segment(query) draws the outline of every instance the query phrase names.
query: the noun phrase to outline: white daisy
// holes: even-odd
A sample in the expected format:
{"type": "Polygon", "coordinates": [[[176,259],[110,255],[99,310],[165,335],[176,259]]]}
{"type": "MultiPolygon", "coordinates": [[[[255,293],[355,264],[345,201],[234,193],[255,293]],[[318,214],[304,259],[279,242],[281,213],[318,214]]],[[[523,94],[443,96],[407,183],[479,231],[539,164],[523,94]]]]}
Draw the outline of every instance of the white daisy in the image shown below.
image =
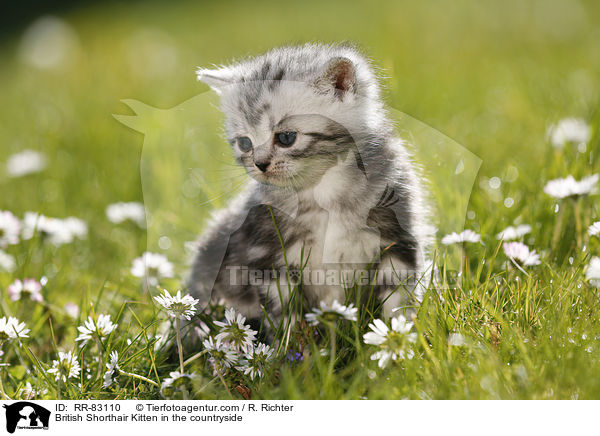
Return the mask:
{"type": "Polygon", "coordinates": [[[119,203],[110,204],[106,209],[106,214],[109,220],[110,221],[116,224],[121,223],[127,220],[132,221],[142,228],[146,227],[146,219],[145,208],[141,203],[135,202],[117,202],[119,203]]]}
{"type": "Polygon", "coordinates": [[[593,257],[590,262],[587,268],[586,273],[586,280],[588,280],[592,286],[597,287],[595,288],[600,288],[600,258],[596,257],[593,257]]]}
{"type": "Polygon", "coordinates": [[[82,345],[92,338],[96,338],[101,340],[107,337],[117,328],[118,324],[113,324],[110,318],[110,315],[100,314],[96,321],[90,316],[88,318],[84,323],[84,325],[77,327],[80,334],[74,341],[82,341],[82,345]]]}
{"type": "Polygon", "coordinates": [[[48,389],[37,389],[33,387],[29,381],[28,381],[24,387],[19,390],[17,395],[20,399],[29,400],[35,399],[36,397],[40,397],[48,393],[48,389]]]}
{"type": "Polygon", "coordinates": [[[7,340],[11,340],[19,338],[27,338],[30,331],[30,329],[27,329],[25,323],[21,322],[15,317],[5,317],[0,318],[0,343],[7,340]]]}
{"type": "Polygon", "coordinates": [[[469,229],[459,233],[454,232],[450,234],[443,237],[441,241],[443,245],[451,245],[451,244],[467,242],[475,243],[479,242],[481,238],[479,234],[469,229]]]}
{"type": "Polygon", "coordinates": [[[463,335],[459,333],[450,333],[449,336],[448,340],[448,344],[451,346],[462,346],[466,344],[466,341],[463,335]]]}
{"type": "Polygon", "coordinates": [[[115,370],[118,371],[120,370],[118,363],[119,356],[117,351],[113,351],[110,355],[110,361],[106,364],[107,370],[104,374],[103,379],[103,383],[102,388],[106,388],[111,386],[114,381],[114,376],[115,370]]]}
{"type": "Polygon", "coordinates": [[[567,118],[561,120],[556,124],[551,125],[548,131],[548,135],[553,146],[557,148],[562,148],[565,144],[570,143],[574,144],[587,143],[591,137],[591,130],[589,125],[584,120],[575,118],[567,118]]]}
{"type": "Polygon", "coordinates": [[[169,372],[169,377],[164,379],[161,385],[161,394],[164,396],[168,396],[172,395],[174,390],[182,386],[190,383],[196,376],[194,373],[188,374],[177,371],[169,372]]]}
{"type": "Polygon", "coordinates": [[[52,368],[48,369],[46,373],[55,374],[55,381],[61,380],[64,382],[66,382],[68,378],[75,378],[79,376],[81,369],[80,365],[77,359],[77,356],[70,351],[67,353],[59,351],[59,360],[53,360],[53,364],[52,368]]]}
{"type": "Polygon", "coordinates": [[[310,325],[316,325],[324,321],[335,321],[338,319],[343,319],[353,321],[357,321],[357,309],[351,303],[347,306],[341,304],[336,300],[334,300],[330,307],[323,301],[320,302],[320,308],[313,308],[311,312],[307,313],[305,317],[307,321],[310,325]]]}
{"type": "Polygon", "coordinates": [[[22,235],[24,239],[31,239],[36,233],[41,235],[42,238],[47,240],[54,245],[58,246],[73,242],[75,238],[83,239],[87,236],[88,230],[87,225],[83,220],[73,217],[69,217],[65,219],[51,218],[35,212],[26,212],[24,217],[23,226],[24,224],[22,235]]]}
{"type": "Polygon", "coordinates": [[[63,221],[58,219],[51,219],[52,228],[50,232],[42,232],[43,238],[47,240],[52,244],[56,246],[59,246],[73,242],[74,238],[69,228],[65,226],[63,221]]]}
{"type": "Polygon", "coordinates": [[[531,226],[527,224],[522,224],[524,225],[519,225],[515,227],[510,226],[505,229],[497,235],[497,239],[507,241],[516,240],[531,232],[531,226]]]}
{"type": "Polygon", "coordinates": [[[378,367],[385,368],[390,360],[395,360],[412,359],[414,356],[414,351],[410,349],[408,343],[416,343],[417,333],[409,333],[413,326],[413,322],[408,322],[402,314],[397,317],[392,319],[391,330],[381,319],[375,319],[369,326],[372,331],[363,335],[364,343],[372,345],[379,346],[380,350],[371,355],[371,360],[378,360],[378,367]]]}
{"type": "Polygon", "coordinates": [[[41,292],[42,288],[42,284],[36,280],[32,279],[25,279],[22,281],[18,279],[8,286],[8,293],[12,301],[16,301],[20,300],[23,294],[28,295],[31,300],[39,302],[43,302],[43,298],[41,292]]]}
{"type": "Polygon", "coordinates": [[[15,270],[16,264],[15,258],[11,255],[8,254],[1,250],[0,251],[0,271],[5,270],[3,271],[11,272],[15,270]]]}
{"type": "Polygon", "coordinates": [[[69,316],[74,319],[78,318],[78,317],[80,313],[80,309],[78,305],[74,303],[70,302],[69,302],[65,304],[64,309],[68,316],[69,316]]]}
{"type": "Polygon", "coordinates": [[[11,212],[7,211],[0,211],[0,248],[5,248],[9,245],[14,245],[19,243],[20,238],[19,238],[21,230],[21,224],[18,218],[15,217],[11,212]]]}
{"type": "Polygon", "coordinates": [[[596,222],[594,222],[588,229],[588,234],[591,236],[598,236],[596,235],[600,234],[600,221],[596,222]]]}
{"type": "Polygon", "coordinates": [[[213,323],[221,328],[220,333],[216,335],[215,339],[227,345],[236,350],[240,350],[244,352],[248,351],[252,346],[253,342],[255,341],[257,332],[253,330],[247,325],[245,323],[246,318],[240,314],[236,314],[234,308],[230,308],[225,311],[225,316],[226,318],[224,322],[216,321],[213,323]]]}
{"type": "Polygon", "coordinates": [[[164,255],[148,252],[144,252],[142,256],[134,260],[131,269],[131,274],[136,277],[145,278],[150,286],[157,286],[159,278],[171,278],[174,274],[173,266],[164,255]]]}
{"type": "Polygon", "coordinates": [[[6,171],[10,177],[20,177],[29,174],[40,172],[46,167],[46,158],[43,153],[31,150],[24,150],[24,151],[11,155],[6,162],[6,171]]]}
{"type": "Polygon", "coordinates": [[[274,350],[268,345],[260,343],[255,346],[250,347],[244,356],[245,359],[241,361],[239,366],[235,368],[247,375],[253,380],[257,377],[259,378],[263,377],[266,372],[268,365],[273,357],[274,350]]]}
{"type": "Polygon", "coordinates": [[[154,297],[157,302],[166,309],[170,316],[177,318],[184,318],[188,320],[195,314],[197,309],[195,307],[199,300],[194,298],[188,294],[182,297],[180,289],[175,296],[171,296],[169,292],[164,288],[164,294],[154,297]]]}
{"type": "Polygon", "coordinates": [[[599,178],[599,174],[594,174],[579,181],[576,181],[570,174],[568,177],[561,179],[557,179],[549,181],[544,188],[545,193],[555,198],[560,199],[571,197],[575,197],[595,193],[597,183],[599,178]]]}
{"type": "Polygon", "coordinates": [[[73,238],[84,239],[87,237],[88,231],[88,227],[86,222],[79,218],[75,217],[68,217],[62,220],[62,224],[66,229],[66,230],[71,236],[71,241],[73,238]]]}
{"type": "Polygon", "coordinates": [[[529,249],[526,245],[520,242],[508,242],[503,244],[503,248],[506,256],[522,265],[529,266],[539,265],[541,263],[539,254],[537,254],[535,250],[531,251],[529,249]]]}
{"type": "Polygon", "coordinates": [[[204,348],[210,356],[208,361],[215,371],[221,373],[225,370],[234,366],[238,363],[239,359],[238,353],[227,345],[220,342],[220,340],[215,340],[211,337],[203,341],[204,348]]]}
{"type": "Polygon", "coordinates": [[[397,349],[396,351],[386,350],[382,350],[378,351],[371,355],[370,360],[378,360],[378,366],[383,369],[388,365],[391,360],[395,361],[397,360],[412,359],[414,356],[414,351],[410,349],[406,351],[402,349],[397,349]]]}
{"type": "Polygon", "coordinates": [[[24,216],[22,235],[23,239],[30,239],[37,233],[41,235],[45,238],[48,238],[56,232],[56,224],[53,218],[50,218],[36,212],[26,212],[24,216]]]}
{"type": "Polygon", "coordinates": [[[24,387],[20,389],[19,388],[18,394],[17,394],[19,398],[27,400],[30,400],[35,398],[35,392],[30,382],[28,381],[24,387]]]}

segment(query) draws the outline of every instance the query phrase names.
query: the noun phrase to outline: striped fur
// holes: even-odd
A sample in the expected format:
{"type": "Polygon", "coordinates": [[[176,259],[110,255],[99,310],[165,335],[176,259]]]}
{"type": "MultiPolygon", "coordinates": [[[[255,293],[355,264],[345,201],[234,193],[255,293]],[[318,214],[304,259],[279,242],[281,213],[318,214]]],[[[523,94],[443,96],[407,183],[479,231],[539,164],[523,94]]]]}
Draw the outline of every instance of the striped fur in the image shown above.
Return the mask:
{"type": "MultiPolygon", "coordinates": [[[[280,270],[286,261],[273,219],[282,237],[288,264],[293,269],[337,271],[341,276],[349,269],[366,267],[374,262],[375,267],[390,267],[417,275],[422,271],[431,237],[423,184],[402,140],[395,136],[381,99],[378,82],[370,64],[356,49],[348,46],[310,44],[302,46],[275,49],[261,56],[217,69],[198,69],[198,77],[221,95],[222,110],[226,116],[226,133],[238,162],[245,167],[251,178],[245,190],[225,209],[216,212],[199,242],[189,287],[205,302],[223,299],[250,318],[260,318],[263,306],[277,320],[287,299],[288,284],[282,279],[281,299],[274,280],[267,284],[241,284],[240,266],[256,270],[280,270]],[[296,132],[296,141],[286,148],[276,141],[280,132],[296,132]],[[244,152],[237,144],[240,136],[252,140],[252,149],[244,152]],[[266,172],[256,166],[260,163],[269,163],[266,172]]],[[[345,287],[341,284],[313,284],[302,286],[302,298],[313,307],[320,301],[344,300],[345,287]]],[[[377,288],[387,313],[396,307],[410,304],[409,291],[382,285],[377,288]]]]}

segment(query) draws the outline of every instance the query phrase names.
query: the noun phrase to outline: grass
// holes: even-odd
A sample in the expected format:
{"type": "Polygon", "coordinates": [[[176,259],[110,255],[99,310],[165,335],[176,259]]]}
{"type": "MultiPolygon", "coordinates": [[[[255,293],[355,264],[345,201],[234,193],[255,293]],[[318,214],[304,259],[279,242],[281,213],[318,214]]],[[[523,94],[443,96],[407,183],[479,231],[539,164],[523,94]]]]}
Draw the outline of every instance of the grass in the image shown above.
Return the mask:
{"type": "MultiPolygon", "coordinates": [[[[115,225],[106,220],[105,206],[118,201],[143,201],[157,213],[157,222],[175,232],[167,254],[176,266],[176,277],[160,283],[172,292],[183,285],[187,266],[181,243],[199,233],[210,208],[226,203],[227,197],[202,205],[216,193],[231,193],[231,180],[242,182],[218,133],[219,114],[211,108],[204,86],[194,81],[194,66],[220,63],[289,42],[354,40],[364,47],[386,74],[386,100],[396,111],[401,133],[414,141],[417,155],[426,155],[434,139],[469,158],[456,190],[442,183],[455,162],[440,156],[422,162],[433,181],[433,195],[442,213],[438,213],[439,236],[466,227],[481,233],[481,244],[467,244],[462,274],[457,278],[444,268],[457,270],[457,253],[442,248],[436,253],[440,266],[439,292],[428,292],[416,315],[414,329],[418,334],[414,359],[398,361],[382,370],[369,358],[376,348],[361,341],[378,308],[361,308],[357,322],[339,321],[333,336],[327,326],[294,328],[265,377],[255,382],[237,373],[223,374],[227,387],[210,371],[203,353],[184,367],[199,376],[164,394],[167,398],[229,398],[228,389],[235,398],[346,399],[595,399],[600,397],[600,380],[596,377],[600,354],[600,299],[583,274],[592,256],[600,254],[600,242],[586,234],[587,225],[599,218],[597,195],[559,202],[542,193],[546,181],[571,174],[577,179],[598,172],[599,113],[598,5],[593,2],[537,4],[517,1],[491,5],[465,1],[429,6],[405,2],[307,2],[299,3],[139,3],[90,6],[61,16],[78,35],[69,62],[53,69],[39,70],[21,60],[21,32],[6,37],[0,44],[0,115],[0,161],[24,148],[43,151],[50,159],[46,171],[16,179],[0,173],[0,208],[21,217],[30,210],[57,217],[78,216],[89,223],[89,237],[57,248],[37,237],[6,249],[18,262],[14,273],[0,272],[0,316],[16,316],[30,327],[30,338],[2,345],[0,376],[5,393],[12,398],[23,396],[22,389],[30,382],[38,398],[162,398],[157,386],[126,374],[118,375],[118,386],[102,389],[102,377],[111,352],[118,351],[121,370],[161,383],[180,365],[171,345],[176,333],[142,284],[129,273],[131,262],[147,248],[154,249],[164,228],[151,225],[146,231],[132,224],[115,225]],[[520,271],[508,265],[495,234],[514,222],[530,223],[533,229],[524,242],[542,253],[542,264],[520,271]],[[595,133],[583,154],[571,146],[556,152],[545,138],[548,125],[570,115],[587,120],[595,133]],[[105,339],[82,347],[73,342],[84,319],[102,313],[110,314],[118,329],[105,339]],[[15,278],[47,276],[43,304],[9,300],[6,288],[15,278]],[[84,367],[79,377],[58,383],[46,372],[60,350],[73,350],[84,367]],[[192,109],[181,119],[172,119],[173,110],[143,118],[144,104],[126,102],[138,117],[120,120],[136,128],[129,130],[111,116],[129,112],[122,99],[142,101],[151,107],[192,109]],[[182,203],[168,190],[193,179],[192,196],[182,203]],[[80,313],[74,320],[63,308],[68,301],[79,305],[80,313]],[[449,333],[463,334],[465,346],[449,346],[449,333]],[[188,128],[204,122],[212,128],[201,134],[188,128]],[[429,168],[439,161],[449,161],[439,175],[429,168]],[[186,155],[174,153],[196,142],[201,145],[186,155]],[[336,337],[334,363],[330,360],[331,336],[336,337]],[[166,345],[156,344],[159,334],[172,339],[166,345]],[[489,182],[495,176],[502,182],[495,190],[489,182]],[[289,358],[301,351],[303,360],[289,358]]],[[[224,308],[215,308],[204,321],[222,319],[224,308]]],[[[184,360],[203,350],[199,347],[184,348],[184,360]]]]}

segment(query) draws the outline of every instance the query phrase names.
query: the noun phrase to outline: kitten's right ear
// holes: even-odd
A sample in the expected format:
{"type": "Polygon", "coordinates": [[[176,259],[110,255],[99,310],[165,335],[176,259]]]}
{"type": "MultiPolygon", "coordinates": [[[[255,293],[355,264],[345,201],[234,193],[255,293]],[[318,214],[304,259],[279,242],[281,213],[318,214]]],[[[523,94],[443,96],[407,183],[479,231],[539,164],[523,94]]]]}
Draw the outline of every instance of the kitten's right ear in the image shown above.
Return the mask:
{"type": "Polygon", "coordinates": [[[203,82],[210,86],[217,94],[221,94],[224,87],[234,82],[233,74],[228,68],[214,69],[215,70],[199,68],[196,70],[197,78],[198,80],[203,82]]]}

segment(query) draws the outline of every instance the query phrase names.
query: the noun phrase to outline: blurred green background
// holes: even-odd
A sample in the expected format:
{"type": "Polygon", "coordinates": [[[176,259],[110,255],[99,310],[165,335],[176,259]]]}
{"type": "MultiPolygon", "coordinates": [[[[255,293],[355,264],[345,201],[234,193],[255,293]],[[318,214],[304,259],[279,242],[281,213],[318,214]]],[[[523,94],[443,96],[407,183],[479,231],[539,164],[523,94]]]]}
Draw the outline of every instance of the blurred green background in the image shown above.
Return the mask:
{"type": "MultiPolygon", "coordinates": [[[[496,176],[507,182],[519,181],[518,189],[473,198],[478,210],[498,209],[507,225],[520,215],[520,206],[539,193],[544,182],[539,175],[548,162],[538,158],[547,147],[546,128],[566,115],[595,119],[600,87],[600,6],[599,2],[558,1],[451,2],[309,1],[299,2],[87,2],[54,9],[45,2],[42,13],[21,10],[13,22],[4,24],[0,46],[0,177],[0,207],[20,215],[29,209],[53,216],[77,215],[90,223],[90,248],[68,260],[97,279],[116,278],[144,248],[145,238],[141,231],[133,235],[108,224],[103,213],[108,203],[143,199],[139,168],[143,136],[116,121],[111,115],[132,113],[119,101],[130,98],[161,108],[171,108],[207,89],[195,80],[194,69],[260,53],[278,45],[311,41],[333,42],[353,41],[365,50],[386,78],[385,98],[390,105],[449,136],[484,160],[477,185],[488,189],[486,179],[496,176]],[[50,162],[45,172],[16,179],[7,178],[2,164],[7,156],[25,148],[46,152],[50,162]],[[509,194],[514,201],[508,208],[502,199],[509,194]]],[[[467,225],[479,231],[479,217],[471,211],[467,225]]]]}
{"type": "MultiPolygon", "coordinates": [[[[21,217],[29,210],[60,218],[74,215],[89,223],[89,239],[58,248],[34,237],[6,250],[16,257],[17,271],[0,274],[0,316],[15,315],[31,328],[29,346],[42,362],[50,363],[58,349],[72,349],[76,326],[89,314],[110,313],[121,330],[114,349],[126,356],[125,341],[147,328],[152,336],[161,315],[138,279],[130,274],[131,262],[146,249],[147,233],[132,223],[112,224],[105,215],[106,205],[121,201],[148,201],[143,172],[148,138],[115,119],[112,114],[134,115],[134,100],[159,109],[191,107],[199,94],[216,99],[195,77],[195,68],[255,55],[282,44],[353,41],[366,51],[384,78],[386,101],[405,122],[409,137],[427,125],[432,138],[449,137],[483,160],[466,210],[466,227],[482,234],[482,244],[470,244],[463,290],[448,289],[442,305],[425,304],[419,314],[419,329],[433,341],[433,355],[403,363],[406,371],[392,371],[377,380],[368,375],[365,352],[332,378],[317,353],[303,366],[282,365],[281,378],[256,389],[258,398],[484,398],[599,398],[600,380],[597,376],[600,300],[583,275],[590,256],[600,254],[599,240],[589,240],[587,248],[575,243],[574,214],[570,202],[559,202],[567,212],[564,224],[557,225],[557,201],[542,192],[547,180],[571,174],[578,179],[598,171],[600,76],[600,1],[405,1],[201,2],[28,1],[7,5],[0,26],[0,208],[21,217]],[[522,276],[504,264],[495,234],[514,223],[532,224],[533,230],[523,241],[542,255],[543,264],[522,276]],[[567,116],[581,118],[594,130],[586,149],[554,150],[546,138],[548,126],[567,116]],[[10,302],[4,289],[16,278],[47,276],[46,305],[27,306],[30,302],[10,302]],[[26,149],[42,151],[49,165],[39,173],[11,178],[4,165],[10,155],[26,149]],[[450,331],[477,338],[477,346],[451,350],[446,342],[450,331]],[[70,301],[82,309],[79,321],[67,316],[61,308],[70,301]],[[550,251],[552,232],[557,230],[562,242],[550,251]]],[[[178,147],[194,144],[179,130],[160,129],[151,142],[161,159],[150,160],[153,173],[159,175],[152,191],[161,204],[175,180],[183,181],[176,169],[188,160],[177,154],[178,147]]],[[[138,335],[134,347],[139,358],[127,362],[127,368],[157,379],[174,367],[166,352],[157,353],[157,366],[138,351],[152,345],[138,335]]],[[[26,373],[29,362],[20,355],[22,347],[13,347],[3,356],[15,367],[6,386],[13,390],[30,378],[37,387],[48,386],[35,372],[26,373]]],[[[185,238],[201,230],[207,210],[187,209],[185,238]]],[[[199,152],[194,157],[211,169],[214,157],[226,159],[228,149],[222,141],[211,153],[199,152]]],[[[581,200],[587,223],[600,219],[597,196],[581,200]]],[[[81,389],[73,387],[71,398],[96,396],[102,372],[81,389]]],[[[160,283],[174,292],[181,286],[186,266],[177,262],[177,277],[160,283]]],[[[201,105],[197,123],[219,120],[222,115],[201,105]]],[[[144,389],[121,392],[128,396],[158,395],[144,389]]],[[[204,195],[220,179],[214,173],[203,188],[204,195]]],[[[450,183],[434,194],[452,196],[450,183]]],[[[210,131],[205,143],[218,139],[218,132],[210,131]]],[[[184,123],[196,125],[191,110],[184,123]]],[[[438,212],[438,217],[448,213],[450,205],[438,212]]]]}

